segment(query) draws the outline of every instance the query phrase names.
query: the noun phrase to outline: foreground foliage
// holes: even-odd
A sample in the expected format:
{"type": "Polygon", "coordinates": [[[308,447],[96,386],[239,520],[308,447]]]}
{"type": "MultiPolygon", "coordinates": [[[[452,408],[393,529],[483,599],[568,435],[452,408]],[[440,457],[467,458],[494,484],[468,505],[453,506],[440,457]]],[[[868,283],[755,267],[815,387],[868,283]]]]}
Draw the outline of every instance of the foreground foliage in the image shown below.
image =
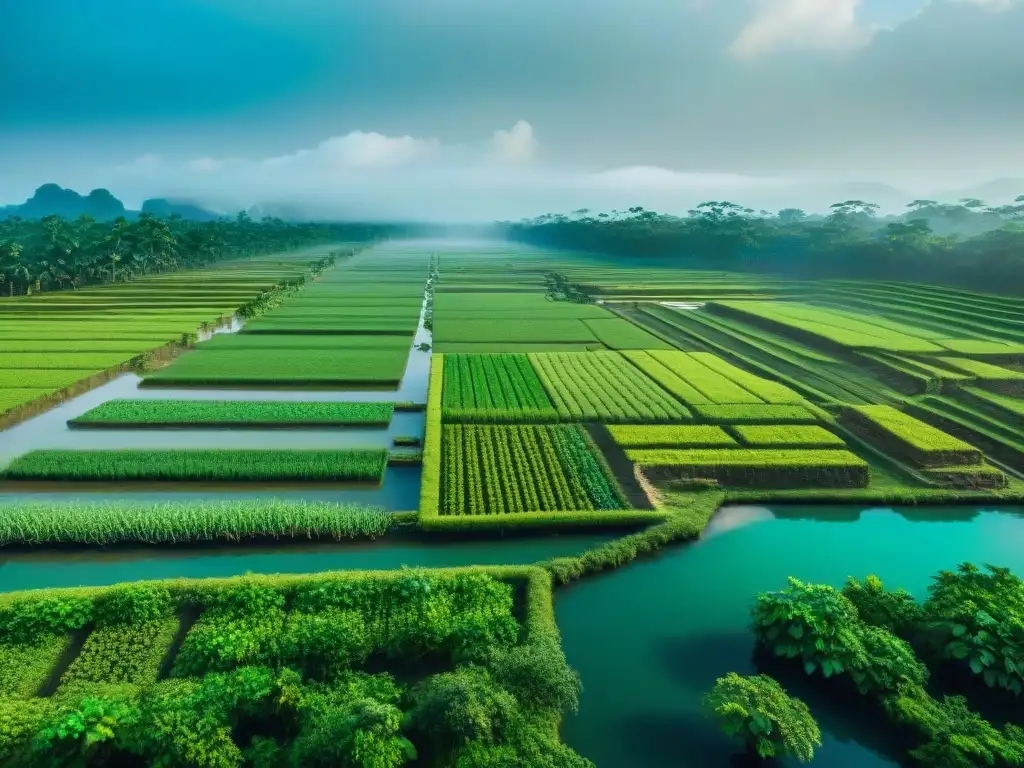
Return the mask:
{"type": "Polygon", "coordinates": [[[551,614],[549,579],[535,568],[328,574],[306,577],[256,577],[188,582],[145,582],[98,590],[54,590],[5,598],[0,607],[0,649],[25,648],[30,636],[89,633],[54,695],[43,699],[31,690],[0,695],[0,761],[11,766],[129,764],[214,768],[233,766],[339,766],[393,768],[407,764],[475,766],[523,765],[592,768],[592,764],[558,742],[556,726],[563,713],[576,708],[580,691],[579,677],[566,665],[551,614]],[[177,621],[176,614],[186,608],[201,613],[176,652],[172,633],[154,631],[177,621]],[[524,626],[515,621],[513,587],[488,574],[515,579],[526,595],[524,626]],[[413,671],[412,676],[359,670],[372,653],[394,668],[413,671]],[[155,679],[160,662],[171,662],[169,678],[155,679]]]}
{"type": "MultiPolygon", "coordinates": [[[[791,578],[788,589],[759,595],[754,611],[754,630],[760,644],[779,657],[800,663],[807,674],[849,681],[857,693],[868,698],[910,744],[908,754],[917,764],[954,768],[1024,765],[1024,730],[1013,722],[998,729],[974,710],[968,697],[933,693],[936,683],[929,684],[930,671],[949,666],[974,674],[991,689],[1001,688],[1020,696],[1021,620],[1024,584],[1005,569],[990,567],[985,571],[965,563],[955,572],[939,572],[930,587],[928,599],[920,606],[903,590],[888,591],[877,577],[850,581],[842,591],[827,585],[810,585],[791,578]]],[[[984,688],[970,691],[971,697],[980,697],[984,688]]]]}
{"type": "Polygon", "coordinates": [[[776,680],[766,675],[746,677],[731,672],[718,679],[713,689],[705,696],[704,705],[719,722],[724,733],[742,740],[747,748],[762,758],[793,757],[803,764],[813,759],[814,747],[822,745],[820,731],[809,710],[803,702],[788,695],[776,680]]]}

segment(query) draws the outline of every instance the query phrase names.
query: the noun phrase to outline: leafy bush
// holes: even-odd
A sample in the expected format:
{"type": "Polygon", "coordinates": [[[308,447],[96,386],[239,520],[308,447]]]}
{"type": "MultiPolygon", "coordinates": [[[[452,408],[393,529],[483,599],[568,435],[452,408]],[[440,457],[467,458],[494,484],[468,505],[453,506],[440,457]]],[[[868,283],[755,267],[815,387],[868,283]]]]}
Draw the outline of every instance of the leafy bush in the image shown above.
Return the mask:
{"type": "Polygon", "coordinates": [[[544,638],[524,644],[494,650],[488,661],[488,666],[495,681],[514,695],[525,708],[565,712],[576,712],[582,687],[579,676],[568,664],[560,645],[552,639],[544,638]]]}
{"type": "Polygon", "coordinates": [[[830,586],[807,584],[791,577],[788,588],[780,591],[759,594],[754,611],[754,629],[758,639],[774,652],[776,656],[801,660],[808,675],[819,669],[826,678],[841,673],[857,662],[858,657],[863,657],[865,651],[859,635],[859,620],[855,607],[842,593],[830,586]]]}
{"type": "Polygon", "coordinates": [[[956,572],[941,571],[934,579],[924,606],[925,620],[942,649],[944,658],[966,661],[974,673],[981,676],[989,687],[1001,687],[1019,696],[1024,688],[1024,582],[1007,569],[987,565],[984,571],[969,563],[963,563],[956,572]]]}
{"type": "Polygon", "coordinates": [[[884,628],[901,637],[906,637],[914,625],[922,619],[922,609],[914,600],[913,596],[905,589],[887,590],[880,579],[874,575],[868,575],[862,582],[850,576],[842,593],[856,608],[861,619],[868,624],[884,628]]]}
{"type": "Polygon", "coordinates": [[[0,615],[0,634],[15,641],[28,642],[40,634],[61,633],[82,628],[92,620],[92,601],[88,598],[64,594],[56,597],[27,597],[14,599],[0,615]]]}
{"type": "Polygon", "coordinates": [[[718,680],[710,693],[705,696],[704,705],[719,722],[723,731],[728,735],[739,738],[747,747],[763,758],[792,757],[803,763],[813,760],[814,748],[821,745],[820,731],[807,706],[800,700],[789,696],[776,680],[766,675],[744,677],[732,672],[718,680]]]}
{"type": "Polygon", "coordinates": [[[409,727],[427,743],[432,744],[443,752],[449,752],[471,741],[490,743],[499,741],[516,715],[518,705],[514,697],[494,682],[487,670],[476,666],[466,666],[453,671],[432,676],[415,688],[411,693],[412,706],[408,713],[409,727]]]}
{"type": "Polygon", "coordinates": [[[164,619],[171,615],[174,606],[170,593],[164,585],[156,583],[143,583],[120,584],[113,586],[96,599],[94,606],[96,624],[129,623],[139,623],[164,619]]]}
{"type": "Polygon", "coordinates": [[[370,655],[372,648],[364,619],[359,612],[328,608],[316,613],[294,612],[287,616],[280,644],[281,663],[320,677],[336,674],[338,670],[361,664],[370,655]]]}
{"type": "Polygon", "coordinates": [[[860,694],[882,695],[896,691],[900,686],[908,684],[923,686],[928,678],[928,670],[917,658],[910,645],[884,628],[862,624],[858,632],[863,652],[849,666],[848,671],[860,694]]]}
{"type": "Polygon", "coordinates": [[[54,765],[79,765],[102,764],[118,751],[118,740],[122,733],[138,723],[141,714],[135,703],[122,700],[93,697],[85,697],[77,705],[60,707],[43,725],[33,738],[33,752],[47,755],[47,761],[54,765]]]}
{"type": "Polygon", "coordinates": [[[401,734],[402,712],[395,706],[368,697],[348,702],[339,707],[316,711],[309,719],[295,741],[292,756],[292,764],[298,766],[340,766],[344,768],[396,768],[415,758],[416,751],[411,742],[401,734]]]}
{"type": "Polygon", "coordinates": [[[960,696],[946,696],[941,701],[931,698],[920,686],[906,686],[898,695],[884,700],[886,710],[894,720],[911,726],[927,739],[924,744],[910,751],[910,755],[923,764],[947,768],[969,768],[998,764],[1020,765],[1024,760],[1024,742],[1019,728],[1012,726],[1001,732],[968,707],[967,700],[960,696]]]}

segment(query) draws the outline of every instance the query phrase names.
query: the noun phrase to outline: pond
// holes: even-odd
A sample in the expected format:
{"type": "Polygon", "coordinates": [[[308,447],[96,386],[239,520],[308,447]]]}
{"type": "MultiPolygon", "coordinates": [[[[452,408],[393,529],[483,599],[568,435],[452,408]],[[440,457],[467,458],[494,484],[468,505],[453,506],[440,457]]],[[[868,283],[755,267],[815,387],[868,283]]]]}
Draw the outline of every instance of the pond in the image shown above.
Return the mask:
{"type": "MultiPolygon", "coordinates": [[[[903,587],[922,598],[933,573],[967,561],[1005,566],[1024,575],[1024,509],[915,508],[903,510],[830,507],[732,507],[721,510],[700,542],[671,548],[658,557],[582,581],[556,592],[556,614],[570,664],[580,672],[584,687],[579,713],[564,722],[563,739],[602,768],[698,768],[728,766],[737,749],[700,712],[700,697],[726,672],[754,673],[750,610],[758,592],[784,588],[788,576],[842,587],[847,577],[877,574],[889,587],[903,587]]],[[[862,735],[835,714],[813,710],[823,730],[823,744],[813,764],[833,768],[879,768],[897,765],[857,741],[862,735]]]]}
{"type": "Polygon", "coordinates": [[[185,549],[129,549],[4,553],[0,550],[0,592],[50,587],[97,586],[144,579],[226,577],[248,573],[310,573],[333,570],[392,569],[404,566],[433,568],[475,565],[521,565],[559,556],[574,555],[612,539],[615,535],[554,535],[539,539],[502,539],[486,541],[428,541],[388,537],[377,541],[334,544],[323,543],[294,545],[197,547],[185,549]]]}

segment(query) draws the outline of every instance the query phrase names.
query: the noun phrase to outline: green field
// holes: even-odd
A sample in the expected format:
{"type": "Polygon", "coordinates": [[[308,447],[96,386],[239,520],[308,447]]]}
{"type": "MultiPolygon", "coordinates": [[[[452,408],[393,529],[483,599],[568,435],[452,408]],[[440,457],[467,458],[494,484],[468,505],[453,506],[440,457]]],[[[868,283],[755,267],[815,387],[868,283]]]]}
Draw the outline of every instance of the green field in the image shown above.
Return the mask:
{"type": "Polygon", "coordinates": [[[139,400],[110,400],[69,421],[70,425],[81,427],[155,427],[211,426],[264,428],[269,427],[328,426],[386,426],[391,420],[394,404],[390,403],[301,402],[269,401],[159,400],[143,399],[139,400]]]}
{"type": "Polygon", "coordinates": [[[378,482],[382,479],[387,460],[387,451],[375,449],[355,450],[320,450],[218,449],[160,450],[125,449],[121,450],[36,450],[14,459],[2,473],[2,477],[11,480],[109,481],[355,481],[378,482]]]}

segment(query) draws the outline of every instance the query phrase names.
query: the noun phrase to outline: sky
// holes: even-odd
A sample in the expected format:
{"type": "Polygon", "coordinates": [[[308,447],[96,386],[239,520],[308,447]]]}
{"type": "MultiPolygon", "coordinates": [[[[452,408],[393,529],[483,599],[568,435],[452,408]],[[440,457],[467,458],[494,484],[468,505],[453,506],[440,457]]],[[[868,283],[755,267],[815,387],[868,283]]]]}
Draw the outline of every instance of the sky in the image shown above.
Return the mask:
{"type": "Polygon", "coordinates": [[[730,199],[756,207],[819,207],[850,196],[872,197],[889,206],[922,195],[955,195],[994,179],[1024,179],[1024,0],[145,0],[10,0],[0,6],[0,203],[19,202],[45,181],[81,189],[105,186],[132,206],[151,196],[188,197],[224,211],[259,203],[292,203],[315,215],[485,220],[583,208],[608,210],[633,205],[680,213],[702,199],[730,199]]]}

